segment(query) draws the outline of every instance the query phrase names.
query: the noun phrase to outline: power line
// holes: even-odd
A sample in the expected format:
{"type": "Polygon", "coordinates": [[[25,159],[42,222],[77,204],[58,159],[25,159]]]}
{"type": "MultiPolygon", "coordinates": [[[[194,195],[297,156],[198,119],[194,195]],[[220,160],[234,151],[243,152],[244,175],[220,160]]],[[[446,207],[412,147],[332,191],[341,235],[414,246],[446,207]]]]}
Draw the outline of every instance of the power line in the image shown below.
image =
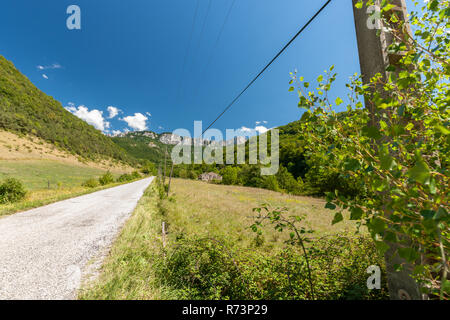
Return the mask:
{"type": "MultiPolygon", "coordinates": [[[[207,62],[202,70],[200,74],[200,79],[202,79],[205,72],[212,61],[215,52],[217,48],[221,38],[223,32],[230,16],[236,0],[233,0],[231,4],[225,17],[218,35],[215,42],[213,46],[213,48],[208,58],[207,62]]],[[[198,87],[195,93],[194,98],[195,96],[195,101],[196,103],[198,96],[200,88],[198,87]]]]}
{"type": "Polygon", "coordinates": [[[202,133],[202,135],[230,109],[233,105],[253,84],[274,62],[292,43],[316,18],[331,2],[333,0],[328,0],[314,15],[297,33],[275,56],[259,73],[236,97],[223,111],[202,133]]]}
{"type": "Polygon", "coordinates": [[[194,16],[189,39],[188,45],[184,59],[181,76],[180,77],[177,93],[176,101],[178,104],[178,101],[181,89],[182,81],[184,74],[188,56],[190,51],[192,40],[193,35],[197,18],[200,0],[197,0],[194,16]]]}
{"type": "Polygon", "coordinates": [[[200,48],[203,36],[207,22],[209,15],[211,7],[212,1],[213,0],[209,0],[207,9],[206,14],[204,18],[204,19],[200,35],[199,40],[197,46],[197,48],[195,52],[198,52],[200,48]]]}

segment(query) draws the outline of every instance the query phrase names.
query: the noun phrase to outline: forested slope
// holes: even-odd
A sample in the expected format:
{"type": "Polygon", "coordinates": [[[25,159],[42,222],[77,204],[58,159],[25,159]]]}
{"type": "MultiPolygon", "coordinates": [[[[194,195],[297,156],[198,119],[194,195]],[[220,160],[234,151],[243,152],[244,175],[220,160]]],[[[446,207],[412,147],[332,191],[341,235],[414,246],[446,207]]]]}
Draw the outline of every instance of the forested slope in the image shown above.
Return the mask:
{"type": "Polygon", "coordinates": [[[11,62],[0,56],[0,129],[21,133],[33,134],[51,143],[64,150],[88,159],[109,158],[131,163],[135,160],[109,138],[93,127],[64,109],[61,103],[41,91],[32,84],[29,79],[19,72],[11,62]]]}

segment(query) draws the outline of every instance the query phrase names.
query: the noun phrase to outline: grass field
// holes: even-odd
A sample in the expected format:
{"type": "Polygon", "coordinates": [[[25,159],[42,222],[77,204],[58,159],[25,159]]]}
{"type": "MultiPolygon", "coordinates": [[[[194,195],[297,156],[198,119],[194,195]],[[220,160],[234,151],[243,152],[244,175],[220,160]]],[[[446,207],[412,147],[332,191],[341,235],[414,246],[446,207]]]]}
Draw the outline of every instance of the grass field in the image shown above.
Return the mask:
{"type": "MultiPolygon", "coordinates": [[[[266,204],[274,208],[286,207],[291,215],[302,215],[306,217],[304,224],[308,228],[316,231],[313,237],[321,237],[339,232],[355,230],[355,224],[349,221],[335,226],[330,225],[334,217],[334,212],[324,208],[325,204],[324,200],[315,198],[288,195],[263,189],[234,186],[208,184],[198,181],[190,181],[177,179],[173,181],[172,191],[176,201],[172,202],[168,201],[166,206],[169,213],[167,217],[171,234],[185,234],[190,235],[194,234],[203,237],[212,236],[226,238],[235,243],[240,243],[242,247],[248,247],[254,241],[255,235],[249,228],[253,223],[254,217],[253,208],[266,204]]],[[[286,238],[272,228],[266,228],[264,235],[264,244],[269,248],[276,246],[283,246],[286,238]]]]}
{"type": "Polygon", "coordinates": [[[31,191],[37,190],[48,189],[48,183],[50,183],[50,188],[54,189],[59,186],[65,188],[79,186],[86,180],[93,177],[97,177],[103,174],[105,170],[68,164],[63,162],[47,160],[0,160],[0,180],[11,177],[18,179],[23,182],[26,188],[31,191]]]}
{"type": "MultiPolygon", "coordinates": [[[[263,236],[255,243],[256,236],[249,228],[253,221],[252,209],[266,202],[274,207],[286,206],[291,214],[306,216],[305,225],[314,230],[313,238],[325,238],[336,234],[356,231],[353,221],[331,226],[333,212],[324,208],[325,202],[319,199],[286,195],[266,190],[242,187],[217,185],[188,180],[175,179],[172,183],[170,198],[161,201],[154,183],[145,193],[134,213],[120,234],[102,268],[99,278],[95,281],[86,282],[79,294],[79,299],[162,299],[197,298],[184,288],[184,280],[177,285],[171,285],[165,274],[160,274],[161,267],[170,262],[178,247],[184,245],[179,239],[226,239],[233,253],[245,251],[245,258],[238,265],[242,268],[252,262],[246,258],[256,256],[262,261],[267,257],[273,257],[273,261],[282,261],[277,257],[286,247],[287,234],[277,232],[271,227],[266,227],[263,236]],[[162,246],[161,225],[164,220],[168,229],[168,253],[166,258],[162,246]]],[[[351,249],[340,254],[350,256],[351,263],[339,256],[323,257],[331,260],[331,267],[336,277],[357,277],[346,269],[358,265],[358,280],[360,284],[365,272],[359,265],[371,263],[374,256],[373,249],[367,250],[357,241],[348,248],[351,249]],[[340,262],[333,267],[333,258],[340,262]]],[[[194,259],[194,265],[180,272],[180,279],[192,271],[191,267],[198,271],[200,261],[206,259],[206,266],[214,265],[217,253],[194,251],[193,254],[200,254],[192,257],[188,254],[173,264],[173,269],[181,268],[186,259],[194,259]]],[[[271,268],[263,262],[251,266],[254,271],[241,271],[251,278],[255,274],[271,268]]],[[[204,277],[221,273],[220,269],[205,271],[204,277]]],[[[275,281],[276,275],[269,274],[264,281],[275,281]]],[[[252,299],[258,295],[245,294],[238,297],[252,299]]],[[[341,250],[340,243],[326,245],[335,246],[337,251],[341,250]]],[[[334,286],[338,287],[338,281],[333,279],[334,286]]],[[[375,254],[378,263],[383,260],[375,254]]],[[[204,290],[212,289],[207,285],[204,290]]],[[[266,296],[271,300],[274,295],[266,296]]],[[[164,272],[172,272],[163,268],[164,272]]],[[[319,271],[323,266],[317,266],[319,271]]],[[[270,263],[274,265],[279,262],[270,263]]]]}
{"type": "MultiPolygon", "coordinates": [[[[112,185],[90,189],[80,185],[90,178],[97,178],[106,172],[106,169],[93,168],[54,160],[0,160],[0,181],[9,178],[15,178],[21,181],[24,185],[28,192],[25,198],[20,202],[9,204],[0,204],[0,216],[14,213],[48,204],[57,201],[100,190],[112,185]]],[[[120,173],[115,173],[116,178],[120,173]]]]}

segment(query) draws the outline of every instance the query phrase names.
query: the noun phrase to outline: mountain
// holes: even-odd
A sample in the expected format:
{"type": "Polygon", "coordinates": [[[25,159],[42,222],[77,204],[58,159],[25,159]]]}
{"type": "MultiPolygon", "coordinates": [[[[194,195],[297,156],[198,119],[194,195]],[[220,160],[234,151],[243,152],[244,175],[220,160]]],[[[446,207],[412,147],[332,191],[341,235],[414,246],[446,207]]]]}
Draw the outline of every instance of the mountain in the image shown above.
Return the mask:
{"type": "Polygon", "coordinates": [[[174,146],[182,142],[186,145],[200,145],[203,147],[218,144],[221,146],[226,146],[236,144],[242,144],[246,142],[246,137],[237,137],[234,139],[226,141],[218,141],[218,142],[205,139],[193,138],[182,137],[171,133],[163,133],[159,134],[151,131],[133,131],[135,132],[122,133],[116,136],[112,137],[113,141],[135,158],[141,160],[149,160],[157,164],[163,163],[165,149],[170,154],[174,146]]]}
{"type": "Polygon", "coordinates": [[[168,143],[166,136],[171,134],[166,133],[164,134],[159,134],[149,131],[137,131],[133,132],[123,133],[111,138],[114,143],[124,150],[131,156],[141,161],[148,160],[156,164],[164,163],[164,153],[166,149],[169,155],[173,147],[173,144],[168,143]]]}
{"type": "Polygon", "coordinates": [[[75,155],[92,160],[110,158],[123,162],[134,163],[137,161],[131,157],[108,137],[101,132],[64,109],[61,103],[41,91],[32,84],[27,77],[20,73],[11,62],[0,55],[0,129],[2,129],[20,134],[32,134],[61,149],[75,155]]]}

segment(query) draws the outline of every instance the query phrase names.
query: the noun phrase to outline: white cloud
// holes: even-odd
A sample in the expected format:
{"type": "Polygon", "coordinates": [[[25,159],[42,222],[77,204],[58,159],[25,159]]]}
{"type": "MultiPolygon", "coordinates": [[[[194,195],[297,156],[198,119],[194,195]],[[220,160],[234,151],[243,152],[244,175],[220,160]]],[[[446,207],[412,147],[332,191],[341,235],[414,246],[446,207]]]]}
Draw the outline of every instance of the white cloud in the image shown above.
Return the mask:
{"type": "Polygon", "coordinates": [[[255,129],[259,134],[262,134],[268,131],[268,129],[266,127],[262,126],[256,126],[255,129]]]}
{"type": "Polygon", "coordinates": [[[117,136],[121,134],[122,132],[119,130],[113,130],[111,135],[113,136],[117,136]]]}
{"type": "Polygon", "coordinates": [[[140,113],[135,113],[134,116],[127,116],[120,120],[122,120],[126,122],[130,128],[135,129],[133,130],[143,131],[148,129],[147,124],[148,117],[140,113]]]}
{"type": "Polygon", "coordinates": [[[84,121],[93,126],[97,129],[103,132],[107,130],[110,126],[110,123],[106,121],[103,116],[103,112],[99,110],[94,109],[90,111],[88,108],[82,105],[76,108],[73,103],[69,103],[69,104],[65,109],[84,121]]]}
{"type": "Polygon", "coordinates": [[[269,129],[264,126],[257,126],[254,128],[249,128],[244,126],[236,130],[236,134],[239,136],[252,136],[260,134],[266,133],[269,129]]]}
{"type": "Polygon", "coordinates": [[[256,124],[257,125],[261,124],[261,121],[257,121],[255,122],[256,124]]]}
{"type": "Polygon", "coordinates": [[[109,114],[108,118],[111,119],[117,116],[121,110],[120,110],[117,108],[113,106],[108,106],[107,109],[109,113],[109,114]]]}
{"type": "Polygon", "coordinates": [[[146,116],[147,115],[150,117],[152,117],[152,114],[150,112],[146,112],[146,116]]]}
{"type": "Polygon", "coordinates": [[[45,74],[44,74],[41,76],[45,79],[49,79],[47,75],[45,74]]]}
{"type": "Polygon", "coordinates": [[[51,65],[45,66],[39,65],[38,64],[37,69],[41,70],[54,69],[60,69],[63,67],[58,63],[54,63],[51,65]]]}

